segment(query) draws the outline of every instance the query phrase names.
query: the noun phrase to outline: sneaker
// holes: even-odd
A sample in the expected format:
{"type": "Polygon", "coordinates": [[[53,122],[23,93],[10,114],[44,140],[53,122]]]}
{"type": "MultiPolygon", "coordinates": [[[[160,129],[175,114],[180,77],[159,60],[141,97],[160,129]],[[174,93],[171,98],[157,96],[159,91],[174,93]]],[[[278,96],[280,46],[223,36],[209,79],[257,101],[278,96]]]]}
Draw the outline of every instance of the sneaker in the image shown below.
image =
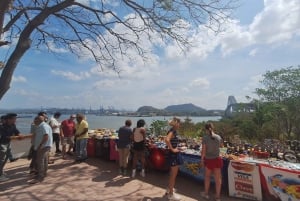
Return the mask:
{"type": "Polygon", "coordinates": [[[209,195],[204,192],[201,192],[200,194],[202,198],[204,198],[208,200],[209,199],[209,195]]]}
{"type": "Polygon", "coordinates": [[[181,196],[180,196],[177,194],[173,192],[173,194],[168,194],[168,199],[171,200],[176,201],[180,201],[181,200],[181,196]]]}
{"type": "Polygon", "coordinates": [[[136,175],[136,170],[133,170],[132,173],[132,177],[133,179],[136,175]]]}
{"type": "Polygon", "coordinates": [[[14,158],[10,159],[10,162],[14,162],[18,160],[20,158],[14,158]]]}
{"type": "Polygon", "coordinates": [[[0,178],[0,182],[3,182],[9,180],[9,178],[4,175],[1,175],[0,178]]]}
{"type": "Polygon", "coordinates": [[[42,182],[40,180],[36,179],[32,179],[27,182],[29,184],[36,184],[42,182]]]}
{"type": "MultiPolygon", "coordinates": [[[[166,189],[166,193],[164,194],[168,195],[170,191],[168,187],[166,189]]],[[[176,191],[175,187],[174,189],[173,187],[173,193],[177,192],[176,191]]]]}
{"type": "Polygon", "coordinates": [[[142,177],[145,177],[145,170],[142,170],[140,174],[142,177]]]}

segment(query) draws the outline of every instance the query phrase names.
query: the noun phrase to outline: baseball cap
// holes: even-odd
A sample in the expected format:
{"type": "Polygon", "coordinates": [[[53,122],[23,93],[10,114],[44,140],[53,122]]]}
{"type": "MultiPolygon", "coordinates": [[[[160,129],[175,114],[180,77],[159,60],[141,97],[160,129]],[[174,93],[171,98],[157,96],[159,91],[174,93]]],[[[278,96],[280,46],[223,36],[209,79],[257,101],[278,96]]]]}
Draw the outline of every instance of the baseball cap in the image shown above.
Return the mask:
{"type": "Polygon", "coordinates": [[[15,113],[8,113],[5,115],[6,119],[9,119],[17,117],[17,114],[15,113]]]}

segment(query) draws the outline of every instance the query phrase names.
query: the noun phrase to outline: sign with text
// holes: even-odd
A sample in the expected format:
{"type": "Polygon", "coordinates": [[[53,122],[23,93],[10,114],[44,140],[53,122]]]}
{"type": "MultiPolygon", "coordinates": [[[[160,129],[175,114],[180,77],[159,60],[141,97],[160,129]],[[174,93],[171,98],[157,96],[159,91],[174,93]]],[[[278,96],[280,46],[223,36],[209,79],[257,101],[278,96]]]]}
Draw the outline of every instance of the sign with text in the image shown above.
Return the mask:
{"type": "Polygon", "coordinates": [[[228,169],[228,178],[229,191],[229,195],[235,197],[243,198],[251,200],[256,200],[261,201],[262,199],[261,185],[260,181],[259,168],[255,163],[249,163],[238,161],[230,161],[228,169]]]}

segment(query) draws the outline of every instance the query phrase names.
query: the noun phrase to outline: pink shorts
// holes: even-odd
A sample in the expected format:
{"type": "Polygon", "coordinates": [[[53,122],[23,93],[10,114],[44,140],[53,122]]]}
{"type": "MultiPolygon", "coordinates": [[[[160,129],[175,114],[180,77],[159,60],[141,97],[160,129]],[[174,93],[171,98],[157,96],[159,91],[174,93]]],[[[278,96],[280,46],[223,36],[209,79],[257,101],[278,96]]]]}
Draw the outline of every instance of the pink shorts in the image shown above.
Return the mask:
{"type": "Polygon", "coordinates": [[[223,161],[221,157],[217,157],[219,158],[210,159],[206,159],[206,157],[204,161],[205,167],[206,167],[211,170],[215,169],[216,168],[220,168],[220,170],[223,166],[223,161]]]}

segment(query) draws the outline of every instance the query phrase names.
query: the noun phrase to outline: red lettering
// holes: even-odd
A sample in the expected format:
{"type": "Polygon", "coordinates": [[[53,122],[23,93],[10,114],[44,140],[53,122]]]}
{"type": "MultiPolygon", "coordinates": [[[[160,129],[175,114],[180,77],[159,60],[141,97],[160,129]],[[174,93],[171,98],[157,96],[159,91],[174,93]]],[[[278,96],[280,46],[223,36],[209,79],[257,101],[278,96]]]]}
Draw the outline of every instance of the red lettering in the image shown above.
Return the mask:
{"type": "Polygon", "coordinates": [[[240,191],[253,194],[254,190],[253,191],[253,186],[252,184],[248,184],[240,182],[235,182],[235,189],[240,191]]]}

